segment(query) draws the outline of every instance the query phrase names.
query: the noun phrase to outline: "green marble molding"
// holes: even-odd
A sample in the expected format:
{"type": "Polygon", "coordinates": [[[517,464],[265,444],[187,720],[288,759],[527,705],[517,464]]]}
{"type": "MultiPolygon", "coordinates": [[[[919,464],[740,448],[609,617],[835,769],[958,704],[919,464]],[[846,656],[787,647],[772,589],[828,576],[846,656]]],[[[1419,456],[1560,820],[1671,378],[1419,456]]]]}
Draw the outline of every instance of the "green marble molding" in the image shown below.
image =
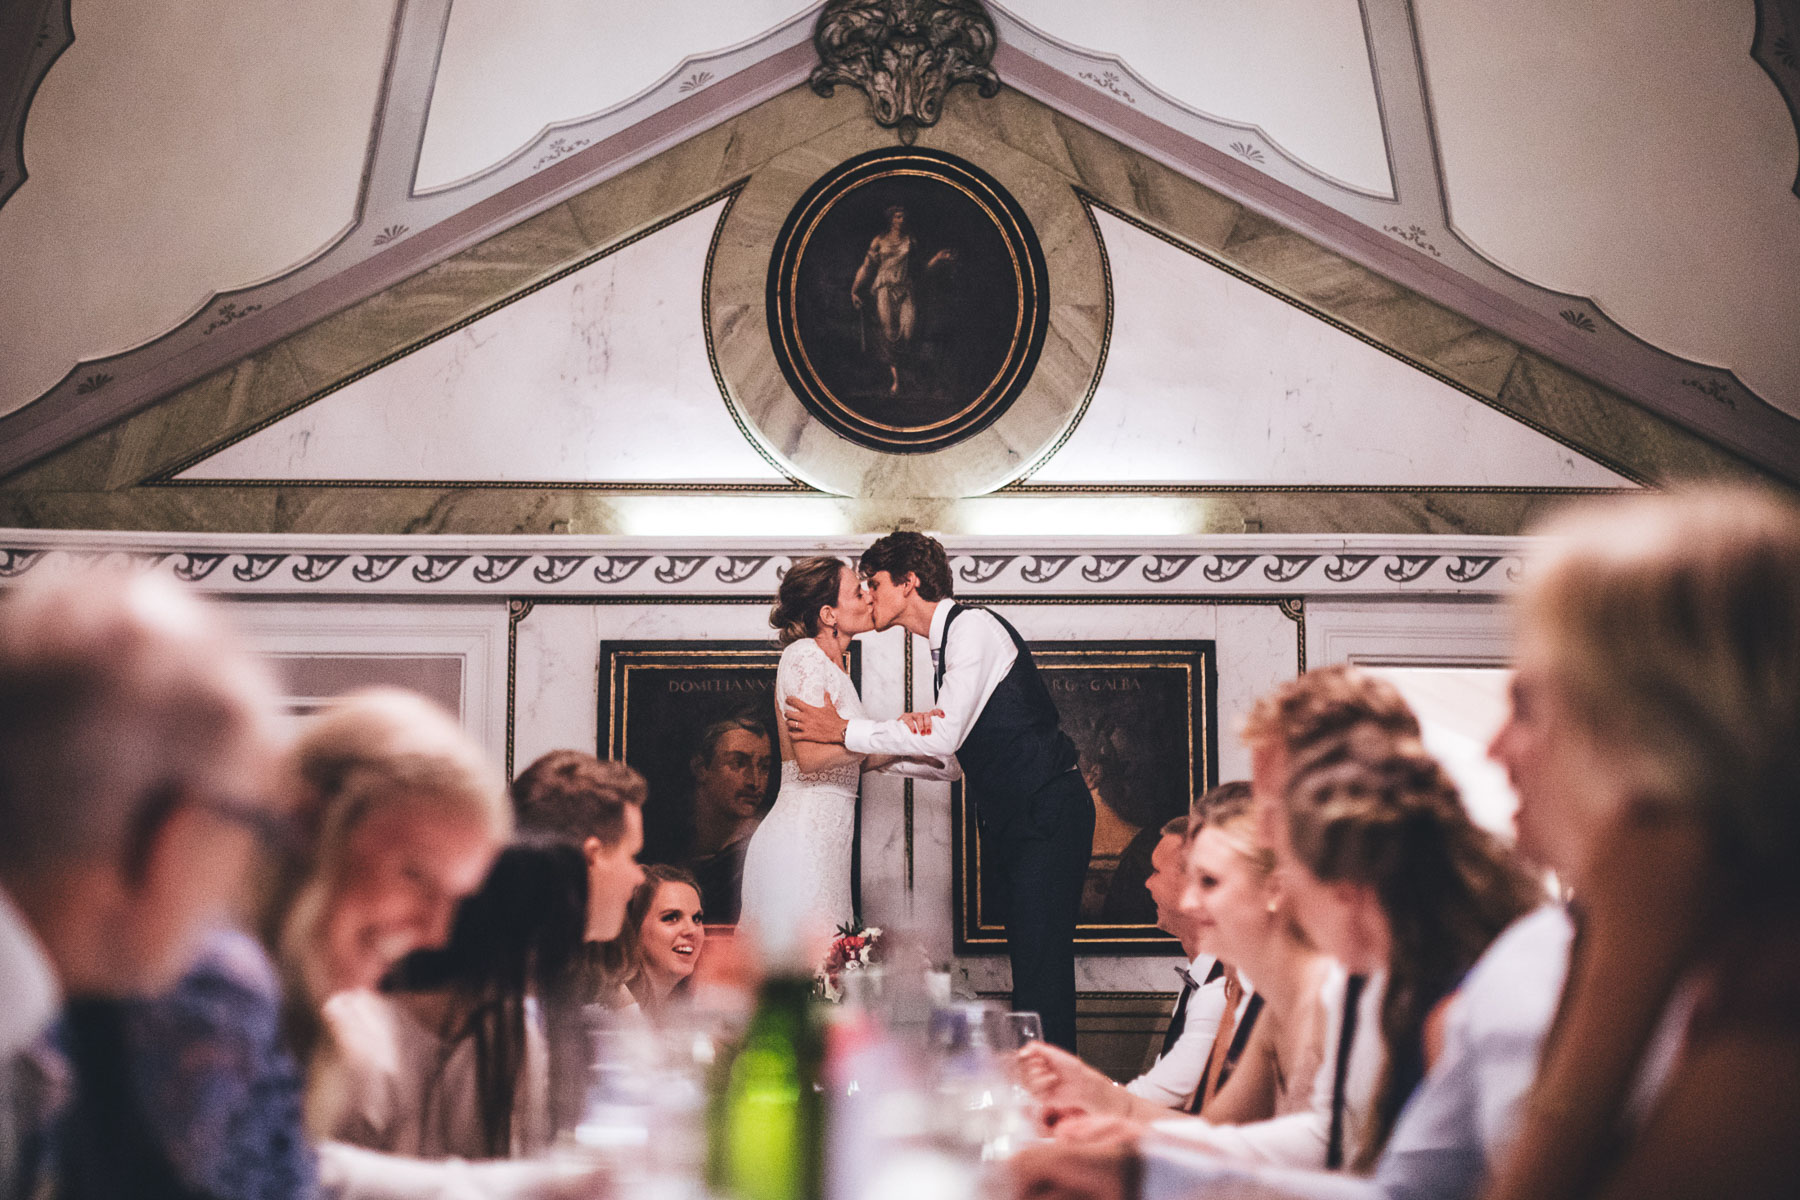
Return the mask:
{"type": "MultiPolygon", "coordinates": [[[[869,119],[860,95],[820,99],[803,87],[783,94],[213,375],[0,482],[0,526],[277,533],[618,533],[622,505],[682,486],[381,484],[200,485],[150,481],[584,259],[641,235],[705,199],[752,182],[766,165],[811,145],[841,156],[895,141],[869,119]]],[[[1053,177],[1178,245],[1199,251],[1633,478],[1653,484],[1700,476],[1763,476],[1744,461],[1557,364],[1450,312],[1017,92],[985,101],[963,88],[950,96],[941,125],[920,132],[919,142],[974,160],[1028,162],[1034,177],[1053,177]]],[[[960,533],[990,520],[992,506],[1030,505],[1074,513],[1083,505],[1128,503],[1156,509],[1159,526],[1201,533],[1270,532],[1514,534],[1525,530],[1570,494],[1556,489],[1228,488],[1037,488],[1028,483],[977,499],[890,494],[843,499],[778,483],[763,502],[823,505],[856,532],[907,526],[960,533]]],[[[1071,370],[1057,378],[1061,402],[1075,411],[1093,379],[1071,370]]]]}

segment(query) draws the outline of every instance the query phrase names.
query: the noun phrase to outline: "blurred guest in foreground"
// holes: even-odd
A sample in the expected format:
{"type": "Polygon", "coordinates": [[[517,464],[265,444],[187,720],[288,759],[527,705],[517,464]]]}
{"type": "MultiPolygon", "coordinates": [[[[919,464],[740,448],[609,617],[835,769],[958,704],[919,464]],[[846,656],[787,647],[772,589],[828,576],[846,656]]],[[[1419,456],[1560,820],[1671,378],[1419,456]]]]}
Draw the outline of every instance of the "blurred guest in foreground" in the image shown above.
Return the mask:
{"type": "Polygon", "coordinates": [[[155,577],[101,572],[31,580],[0,600],[0,1195],[30,1195],[49,1183],[48,1136],[70,1082],[74,1088],[56,1133],[64,1169],[54,1185],[65,1195],[178,1195],[180,1182],[131,1101],[115,1008],[101,1000],[164,989],[187,967],[205,930],[236,901],[258,839],[277,827],[286,797],[277,784],[273,688],[257,664],[227,636],[213,611],[191,594],[155,577]],[[44,1037],[64,996],[70,1005],[60,1034],[65,1064],[44,1037]]]}
{"type": "Polygon", "coordinates": [[[587,865],[586,945],[578,995],[540,998],[544,1032],[548,1048],[548,1121],[557,1136],[574,1130],[582,1117],[591,1081],[593,1018],[588,1008],[595,1003],[612,1008],[611,997],[619,991],[617,967],[622,960],[620,944],[627,904],[645,875],[636,858],[644,843],[642,810],[649,790],[643,776],[625,763],[600,759],[589,753],[566,749],[550,751],[532,762],[513,782],[511,792],[519,839],[530,844],[561,843],[578,849],[587,865]]]}
{"type": "Polygon", "coordinates": [[[461,904],[447,945],[417,952],[400,961],[381,992],[363,988],[337,993],[323,1009],[339,1056],[345,1099],[330,1137],[376,1150],[425,1157],[503,1158],[543,1153],[555,1138],[549,1114],[548,1053],[542,1016],[545,1006],[571,1003],[582,988],[589,911],[587,865],[580,850],[564,844],[512,846],[501,853],[480,890],[461,904]]]}
{"type": "Polygon", "coordinates": [[[623,967],[620,980],[632,1006],[653,1019],[671,1003],[685,999],[706,942],[705,916],[699,882],[684,869],[660,864],[644,868],[644,878],[626,907],[623,933],[618,946],[623,967]]]}
{"type": "Polygon", "coordinates": [[[1519,1140],[1488,1194],[1495,1197],[1793,1196],[1800,1175],[1800,869],[1800,514],[1792,504],[1744,488],[1634,498],[1583,514],[1550,529],[1551,547],[1523,591],[1514,716],[1494,748],[1520,786],[1554,793],[1583,865],[1574,881],[1582,929],[1561,1014],[1527,1104],[1519,1140]]]}
{"type": "Polygon", "coordinates": [[[1503,929],[1544,900],[1544,889],[1497,840],[1470,821],[1455,787],[1436,760],[1410,739],[1398,742],[1371,725],[1360,725],[1314,748],[1294,764],[1285,797],[1285,819],[1276,822],[1282,878],[1298,921],[1312,942],[1355,974],[1385,974],[1380,1014],[1384,1061],[1366,1132],[1357,1146],[1342,1146],[1343,1164],[1361,1172],[1372,1167],[1410,1096],[1441,1052],[1447,1012],[1465,975],[1503,929]]]}
{"type": "Polygon", "coordinates": [[[1168,1115],[1169,1110],[1194,1111],[1220,1022],[1227,1006],[1228,968],[1208,951],[1198,923],[1180,905],[1186,886],[1186,858],[1208,807],[1236,796],[1241,807],[1249,801],[1249,784],[1228,781],[1196,801],[1193,818],[1182,816],[1164,825],[1151,857],[1151,868],[1145,887],[1154,905],[1158,927],[1178,938],[1190,962],[1179,970],[1182,988],[1159,1054],[1151,1068],[1122,1088],[1066,1051],[1044,1043],[1031,1043],[1020,1054],[1024,1083],[1051,1113],[1114,1112],[1145,1121],[1168,1115]]]}
{"type": "Polygon", "coordinates": [[[164,998],[134,1006],[128,1014],[131,1065],[143,1106],[190,1187],[219,1199],[310,1194],[292,1181],[317,1175],[320,1190],[332,1195],[437,1196],[475,1188],[486,1194],[546,1194],[559,1174],[547,1166],[521,1172],[512,1164],[434,1163],[373,1154],[313,1138],[338,1126],[349,1100],[343,1061],[322,1017],[324,1001],[339,990],[373,987],[404,954],[445,942],[458,902],[479,885],[512,824],[500,776],[450,716],[411,693],[377,688],[343,698],[308,724],[292,755],[300,792],[297,835],[281,844],[264,873],[257,928],[276,955],[278,977],[248,939],[227,944],[164,998]]]}

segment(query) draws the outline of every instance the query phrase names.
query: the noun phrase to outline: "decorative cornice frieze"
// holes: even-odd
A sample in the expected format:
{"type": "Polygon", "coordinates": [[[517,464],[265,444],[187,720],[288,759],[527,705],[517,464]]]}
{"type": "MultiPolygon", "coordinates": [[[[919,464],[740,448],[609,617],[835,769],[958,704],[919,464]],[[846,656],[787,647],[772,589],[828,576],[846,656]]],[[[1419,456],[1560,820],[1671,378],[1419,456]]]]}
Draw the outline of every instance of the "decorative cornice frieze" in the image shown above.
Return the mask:
{"type": "MultiPolygon", "coordinates": [[[[768,598],[792,561],[819,553],[855,556],[867,540],[756,539],[735,541],[557,537],[170,535],[0,529],[0,586],[58,566],[112,564],[150,570],[209,591],[241,595],[575,597],[768,598]]],[[[1467,536],[1393,537],[1245,536],[1150,540],[946,538],[959,596],[1144,597],[1501,596],[1514,587],[1531,539],[1467,536]]]]}
{"type": "Polygon", "coordinates": [[[975,84],[983,98],[999,92],[1000,79],[990,66],[997,42],[993,21],[978,0],[829,0],[820,15],[812,38],[820,60],[808,81],[820,96],[830,97],[839,83],[853,85],[868,95],[871,116],[882,128],[896,128],[903,144],[912,145],[920,128],[934,125],[940,117],[945,94],[958,83],[975,84]]]}

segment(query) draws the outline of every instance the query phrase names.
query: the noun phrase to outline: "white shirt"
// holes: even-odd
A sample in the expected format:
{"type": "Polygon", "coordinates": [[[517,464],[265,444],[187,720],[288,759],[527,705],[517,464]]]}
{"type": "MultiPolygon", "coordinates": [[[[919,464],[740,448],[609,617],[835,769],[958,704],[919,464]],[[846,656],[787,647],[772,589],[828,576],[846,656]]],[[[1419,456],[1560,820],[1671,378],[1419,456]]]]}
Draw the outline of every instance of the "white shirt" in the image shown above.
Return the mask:
{"type": "MultiPolygon", "coordinates": [[[[1320,1168],[1326,1163],[1347,974],[1335,964],[1321,986],[1318,1001],[1327,1015],[1323,1059],[1313,1079],[1307,1103],[1299,1109],[1261,1121],[1238,1125],[1222,1125],[1192,1118],[1179,1118],[1155,1122],[1144,1141],[1146,1151],[1155,1146],[1198,1147],[1216,1155],[1253,1163],[1320,1168]]],[[[1379,1016],[1384,976],[1371,976],[1362,993],[1346,1071],[1343,1112],[1342,1145],[1346,1159],[1354,1155],[1368,1127],[1374,1095],[1385,1060],[1379,1016]]]]}
{"type": "Polygon", "coordinates": [[[944,676],[934,703],[946,715],[934,718],[930,734],[915,734],[900,720],[851,719],[844,734],[844,746],[855,753],[942,758],[955,754],[998,685],[1011,670],[1017,656],[1015,644],[999,621],[985,610],[967,609],[957,618],[958,642],[946,649],[944,643],[949,614],[953,601],[947,598],[938,602],[929,629],[929,642],[934,658],[943,655],[944,676]]]}
{"type": "Polygon", "coordinates": [[[1164,1054],[1160,1055],[1151,1068],[1124,1086],[1134,1095],[1166,1108],[1185,1109],[1197,1088],[1206,1065],[1224,1011],[1226,981],[1223,975],[1209,983],[1203,982],[1217,960],[1204,955],[1180,970],[1185,980],[1197,986],[1189,999],[1182,1031],[1176,1043],[1164,1054]]]}
{"type": "Polygon", "coordinates": [[[0,888],[0,1195],[10,1196],[19,1192],[17,1174],[22,1143],[30,1130],[23,1127],[31,1117],[48,1115],[20,1113],[19,1105],[33,1106],[13,1094],[22,1056],[39,1046],[59,1010],[61,999],[59,983],[39,941],[5,892],[0,888]]]}
{"type": "Polygon", "coordinates": [[[1143,1200],[1172,1200],[1210,1183],[1255,1181],[1274,1194],[1305,1200],[1462,1200],[1475,1196],[1517,1130],[1519,1104],[1535,1077],[1542,1042],[1561,998],[1572,930],[1562,908],[1549,905],[1512,923],[1471,969],[1447,1014],[1444,1046],[1438,1061],[1402,1111],[1372,1178],[1292,1171],[1248,1169],[1162,1143],[1144,1152],[1143,1200]]]}

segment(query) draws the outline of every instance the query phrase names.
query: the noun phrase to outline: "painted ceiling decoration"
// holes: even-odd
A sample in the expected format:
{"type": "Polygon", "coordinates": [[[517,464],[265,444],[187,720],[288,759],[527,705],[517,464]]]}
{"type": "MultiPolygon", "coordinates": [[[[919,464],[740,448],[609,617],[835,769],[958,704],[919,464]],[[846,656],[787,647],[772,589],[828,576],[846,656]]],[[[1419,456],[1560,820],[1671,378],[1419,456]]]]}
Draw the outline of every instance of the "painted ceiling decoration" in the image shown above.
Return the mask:
{"type": "MultiPolygon", "coordinates": [[[[985,6],[997,40],[990,68],[1010,87],[1631,398],[1789,480],[1800,480],[1800,235],[1796,0],[1679,0],[1647,30],[1640,6],[1621,0],[1576,7],[1529,0],[1534,19],[1520,22],[1442,0],[1227,1],[1204,7],[1211,25],[1170,27],[1167,6],[1132,0],[1104,7],[1067,0],[1014,0],[985,6]],[[1306,85],[1285,91],[1310,107],[1284,109],[1259,87],[1182,64],[1239,58],[1244,78],[1278,68],[1275,43],[1304,8],[1335,32],[1330,40],[1287,37],[1306,85]],[[1648,57],[1617,54],[1625,30],[1648,57]]],[[[8,364],[0,406],[0,472],[12,471],[808,80],[821,63],[811,41],[821,10],[791,2],[694,4],[698,17],[623,44],[633,64],[605,89],[567,87],[557,59],[542,66],[549,112],[522,98],[479,142],[484,163],[444,156],[496,93],[481,84],[530,63],[530,46],[560,39],[579,62],[599,27],[569,23],[599,7],[561,0],[505,5],[477,0],[416,0],[400,6],[303,4],[195,29],[178,58],[207,63],[211,95],[134,70],[92,88],[93,73],[130,60],[169,6],[105,0],[21,0],[0,17],[0,78],[16,82],[0,110],[0,270],[24,245],[56,246],[27,279],[8,275],[0,328],[29,331],[0,349],[8,364]],[[171,106],[206,115],[219,137],[196,136],[182,121],[159,121],[198,147],[217,142],[225,156],[260,136],[262,165],[292,155],[282,110],[306,111],[296,100],[334,106],[299,156],[333,164],[295,194],[256,199],[269,178],[224,178],[220,159],[173,160],[163,173],[113,174],[108,143],[69,132],[106,128],[107,114],[153,148],[161,143],[131,117],[171,106]],[[281,21],[282,42],[332,48],[326,81],[265,84],[256,104],[222,103],[271,69],[255,21],[281,21]],[[78,213],[146,243],[140,252],[91,259],[78,213]],[[202,180],[220,197],[211,229],[163,225],[202,180]],[[52,337],[69,313],[103,312],[106,295],[124,296],[112,325],[81,321],[81,345],[52,337]]],[[[869,3],[897,17],[920,0],[869,3]]]]}

